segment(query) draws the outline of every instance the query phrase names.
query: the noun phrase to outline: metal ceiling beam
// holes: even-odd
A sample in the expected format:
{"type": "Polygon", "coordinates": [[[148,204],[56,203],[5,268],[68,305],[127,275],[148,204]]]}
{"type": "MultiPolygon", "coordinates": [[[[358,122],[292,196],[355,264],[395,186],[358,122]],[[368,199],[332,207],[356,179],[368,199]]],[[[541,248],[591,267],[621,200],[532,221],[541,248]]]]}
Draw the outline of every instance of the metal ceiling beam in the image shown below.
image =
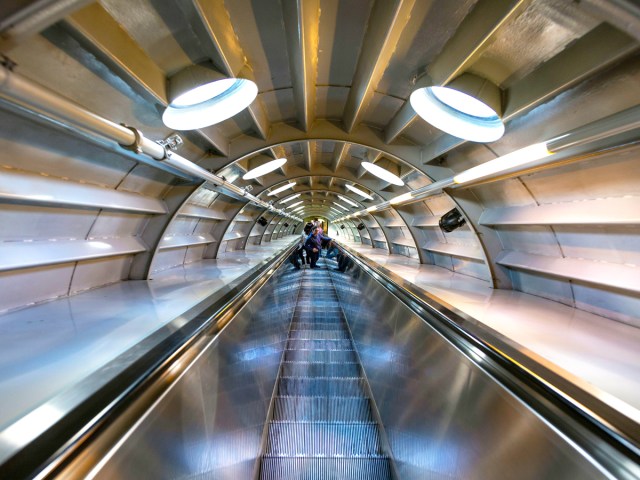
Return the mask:
{"type": "Polygon", "coordinates": [[[55,23],[59,21],[74,11],[92,2],[94,0],[68,0],[64,1],[54,0],[39,0],[31,2],[0,22],[0,51],[6,52],[23,42],[32,36],[36,35],[55,23]]]}
{"type": "MultiPolygon", "coordinates": [[[[503,119],[506,122],[520,116],[617,62],[638,50],[639,46],[632,38],[612,27],[603,23],[573,43],[559,54],[543,64],[505,91],[507,100],[503,119]]],[[[444,134],[424,148],[423,155],[425,163],[445,153],[466,143],[463,139],[444,134]]]]}
{"type": "Polygon", "coordinates": [[[308,131],[315,117],[316,103],[316,88],[318,53],[320,7],[319,0],[283,0],[283,12],[285,29],[287,40],[289,62],[291,73],[293,92],[298,121],[304,132],[308,131]]]}
{"type": "Polygon", "coordinates": [[[508,89],[503,121],[507,121],[532,109],[614,63],[638,49],[638,43],[624,33],[608,25],[603,23],[579,39],[563,51],[542,65],[508,89]]]}
{"type": "MultiPolygon", "coordinates": [[[[241,76],[255,82],[255,77],[251,69],[246,67],[246,57],[240,45],[229,16],[224,4],[224,0],[192,0],[196,15],[203,26],[207,35],[207,39],[217,54],[215,64],[223,68],[226,75],[233,77],[241,76]]],[[[252,121],[255,132],[264,140],[268,137],[270,125],[260,99],[256,98],[247,109],[252,121]]]]}
{"type": "MultiPolygon", "coordinates": [[[[463,21],[454,35],[447,43],[435,61],[428,66],[427,73],[435,85],[445,85],[468,69],[488,47],[501,26],[521,13],[530,0],[481,0],[463,21]]],[[[384,133],[385,142],[390,143],[400,135],[413,121],[417,116],[407,100],[386,127],[384,133]]]]}
{"type": "Polygon", "coordinates": [[[640,42],[640,4],[635,0],[580,0],[579,6],[589,12],[623,31],[640,42]]]}
{"type": "Polygon", "coordinates": [[[374,93],[375,88],[383,74],[395,49],[404,28],[409,19],[415,0],[376,0],[370,15],[360,54],[344,111],[343,122],[345,130],[350,133],[359,122],[366,107],[374,93]]]}
{"type": "Polygon", "coordinates": [[[304,168],[310,172],[311,172],[315,164],[315,142],[313,141],[302,142],[302,150],[304,161],[304,168]]]}
{"type": "Polygon", "coordinates": [[[253,155],[260,151],[274,146],[290,144],[308,140],[339,142],[346,142],[350,144],[365,147],[371,150],[381,151],[385,157],[400,164],[405,163],[425,173],[434,181],[449,177],[452,172],[441,168],[422,164],[421,147],[414,145],[386,144],[381,140],[379,132],[372,128],[361,124],[349,134],[331,121],[318,119],[308,133],[301,132],[297,127],[284,123],[274,124],[267,142],[248,135],[238,137],[230,143],[231,152],[228,158],[232,161],[240,161],[253,155]]]}
{"type": "Polygon", "coordinates": [[[336,142],[335,145],[331,166],[331,170],[335,173],[343,164],[349,154],[350,145],[345,142],[336,142]]]}
{"type": "MultiPolygon", "coordinates": [[[[85,46],[95,51],[104,61],[108,62],[124,81],[151,101],[158,103],[164,107],[168,104],[166,89],[166,77],[164,73],[108,13],[100,4],[94,3],[72,14],[64,20],[64,24],[70,33],[85,46]]],[[[205,140],[223,155],[228,156],[228,141],[214,125],[193,132],[205,140]]]]}

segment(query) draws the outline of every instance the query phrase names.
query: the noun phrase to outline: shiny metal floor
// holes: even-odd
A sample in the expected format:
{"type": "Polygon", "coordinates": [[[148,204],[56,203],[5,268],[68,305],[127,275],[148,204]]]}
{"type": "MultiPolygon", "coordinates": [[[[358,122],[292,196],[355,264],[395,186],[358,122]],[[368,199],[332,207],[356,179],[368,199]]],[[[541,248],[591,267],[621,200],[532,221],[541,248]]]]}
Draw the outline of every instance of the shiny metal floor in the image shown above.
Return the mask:
{"type": "Polygon", "coordinates": [[[324,260],[318,264],[324,268],[304,271],[274,399],[271,419],[267,425],[267,440],[261,460],[260,478],[266,480],[290,478],[311,480],[330,479],[391,479],[391,462],[383,450],[379,426],[374,418],[368,384],[363,375],[341,307],[324,260]]]}

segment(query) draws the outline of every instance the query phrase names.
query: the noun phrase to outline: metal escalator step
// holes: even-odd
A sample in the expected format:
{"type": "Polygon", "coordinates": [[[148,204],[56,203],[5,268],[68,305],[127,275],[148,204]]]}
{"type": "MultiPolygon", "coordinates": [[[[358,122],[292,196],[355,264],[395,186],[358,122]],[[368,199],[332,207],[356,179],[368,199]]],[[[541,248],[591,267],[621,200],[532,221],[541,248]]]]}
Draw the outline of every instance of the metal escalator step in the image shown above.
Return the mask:
{"type": "Polygon", "coordinates": [[[310,330],[290,330],[290,339],[302,339],[325,340],[350,340],[347,330],[319,330],[312,329],[310,330]]]}
{"type": "Polygon", "coordinates": [[[374,421],[371,411],[371,407],[369,399],[361,397],[336,397],[332,398],[324,397],[298,396],[281,396],[275,398],[273,418],[274,422],[281,421],[302,421],[311,422],[315,421],[334,422],[369,423],[374,421]]]}
{"type": "Polygon", "coordinates": [[[325,340],[306,340],[290,339],[287,343],[287,348],[292,350],[294,349],[317,350],[344,350],[352,348],[352,343],[350,339],[332,340],[329,339],[325,340]]]}
{"type": "Polygon", "coordinates": [[[319,378],[301,377],[281,377],[278,387],[278,395],[283,396],[323,396],[327,397],[342,396],[358,396],[365,397],[366,395],[362,378],[329,378],[323,377],[319,378]]]}
{"type": "Polygon", "coordinates": [[[293,350],[285,350],[284,361],[297,361],[320,362],[332,363],[351,362],[357,361],[354,349],[334,350],[325,350],[295,349],[293,350]]]}
{"type": "Polygon", "coordinates": [[[340,311],[333,312],[325,310],[314,310],[310,312],[304,312],[296,310],[293,317],[293,324],[302,323],[331,323],[335,325],[344,326],[344,321],[342,317],[342,312],[340,311]]]}
{"type": "Polygon", "coordinates": [[[289,457],[263,457],[261,463],[260,480],[281,480],[286,478],[304,480],[391,480],[391,472],[390,463],[387,458],[353,458],[345,457],[337,458],[289,457]]]}
{"type": "Polygon", "coordinates": [[[302,361],[296,362],[288,362],[286,361],[282,363],[282,376],[287,377],[360,377],[361,373],[359,368],[359,364],[354,362],[346,363],[338,363],[306,362],[302,361]]]}
{"type": "Polygon", "coordinates": [[[292,423],[270,423],[265,454],[267,456],[319,456],[326,457],[339,456],[362,457],[384,457],[376,424],[314,423],[292,423]]]}
{"type": "Polygon", "coordinates": [[[292,330],[332,330],[347,331],[346,326],[343,322],[305,322],[302,318],[301,321],[294,321],[291,325],[292,330]]]}

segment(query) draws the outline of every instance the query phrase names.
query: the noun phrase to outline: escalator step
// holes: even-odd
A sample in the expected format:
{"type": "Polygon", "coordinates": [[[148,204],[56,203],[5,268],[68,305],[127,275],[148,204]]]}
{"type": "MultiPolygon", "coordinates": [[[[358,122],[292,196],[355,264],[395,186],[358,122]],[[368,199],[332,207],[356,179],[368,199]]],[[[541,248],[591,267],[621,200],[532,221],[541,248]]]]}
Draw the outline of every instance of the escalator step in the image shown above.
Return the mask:
{"type": "Polygon", "coordinates": [[[350,340],[347,330],[319,330],[313,329],[311,330],[291,330],[290,335],[290,339],[299,339],[328,340],[350,340]]]}
{"type": "Polygon", "coordinates": [[[290,377],[281,377],[279,388],[278,395],[283,396],[323,396],[327,397],[344,396],[357,396],[364,397],[366,396],[363,384],[363,380],[359,378],[326,378],[290,377]]]}
{"type": "Polygon", "coordinates": [[[353,362],[357,361],[354,349],[348,348],[350,349],[338,350],[312,350],[306,349],[290,350],[286,350],[284,358],[285,361],[297,361],[320,362],[330,363],[353,362]]]}
{"type": "Polygon", "coordinates": [[[392,479],[389,461],[385,458],[320,458],[298,457],[293,458],[287,457],[281,458],[266,457],[262,459],[260,480],[280,480],[286,478],[305,480],[388,480],[392,479]]]}
{"type": "Polygon", "coordinates": [[[289,377],[361,377],[359,363],[333,363],[311,362],[282,362],[282,376],[289,377]]]}
{"type": "Polygon", "coordinates": [[[346,326],[341,322],[315,322],[311,323],[302,321],[293,321],[290,328],[293,330],[334,330],[347,331],[346,326]]]}
{"type": "Polygon", "coordinates": [[[280,421],[303,421],[310,422],[317,421],[334,422],[369,423],[374,421],[371,411],[370,399],[359,397],[334,397],[336,398],[301,396],[275,397],[273,418],[275,422],[280,421]]]}
{"type": "Polygon", "coordinates": [[[381,447],[377,424],[315,423],[277,422],[269,424],[269,429],[265,456],[315,456],[328,457],[335,456],[380,457],[385,456],[381,447]]]}
{"type": "Polygon", "coordinates": [[[352,343],[350,339],[332,340],[306,340],[290,339],[287,343],[287,348],[291,350],[297,349],[312,350],[343,350],[352,349],[352,343]]]}

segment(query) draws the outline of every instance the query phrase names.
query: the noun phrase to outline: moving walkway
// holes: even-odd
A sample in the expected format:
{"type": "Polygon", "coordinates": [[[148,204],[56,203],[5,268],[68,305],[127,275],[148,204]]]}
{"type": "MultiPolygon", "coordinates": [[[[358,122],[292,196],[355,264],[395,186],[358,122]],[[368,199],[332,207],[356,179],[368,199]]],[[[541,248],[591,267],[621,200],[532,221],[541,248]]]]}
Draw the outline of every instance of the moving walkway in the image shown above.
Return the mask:
{"type": "Polygon", "coordinates": [[[532,364],[517,347],[477,329],[473,322],[423,296],[399,279],[369,265],[360,257],[347,251],[351,267],[344,273],[333,270],[335,263],[322,260],[323,269],[295,271],[286,261],[289,252],[262,267],[258,276],[201,310],[175,320],[172,333],[140,357],[126,351],[122,360],[136,358],[102,387],[75,406],[51,405],[63,413],[54,427],[2,459],[0,478],[149,478],[194,479],[223,478],[465,479],[640,478],[638,424],[598,399],[577,388],[546,367],[532,364]]]}

